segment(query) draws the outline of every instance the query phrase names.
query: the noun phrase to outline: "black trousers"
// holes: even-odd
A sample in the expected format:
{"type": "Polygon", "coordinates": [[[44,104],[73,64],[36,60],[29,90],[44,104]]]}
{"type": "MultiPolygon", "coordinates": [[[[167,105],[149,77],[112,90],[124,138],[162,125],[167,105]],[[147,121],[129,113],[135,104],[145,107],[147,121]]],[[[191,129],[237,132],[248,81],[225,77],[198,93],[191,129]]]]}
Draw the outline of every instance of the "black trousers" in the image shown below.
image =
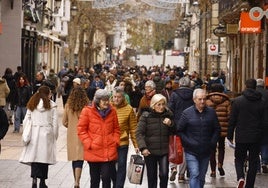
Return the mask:
{"type": "Polygon", "coordinates": [[[34,178],[47,179],[48,177],[48,164],[44,163],[31,163],[31,177],[34,178]]]}
{"type": "Polygon", "coordinates": [[[145,156],[145,161],[147,170],[148,184],[148,188],[157,188],[157,183],[158,165],[159,167],[159,174],[160,184],[160,188],[167,188],[168,182],[169,165],[168,158],[168,154],[160,156],[152,154],[146,157],[145,156]]]}
{"type": "Polygon", "coordinates": [[[93,188],[98,188],[100,183],[100,177],[102,180],[102,187],[105,188],[111,188],[111,179],[115,177],[116,177],[115,164],[117,162],[113,161],[108,161],[110,162],[88,162],[89,166],[90,175],[91,179],[91,183],[90,187],[93,188]]]}
{"type": "Polygon", "coordinates": [[[245,188],[253,188],[254,186],[256,175],[259,163],[259,159],[260,145],[259,143],[236,143],[235,154],[235,165],[237,176],[237,180],[239,180],[241,178],[245,178],[244,165],[246,159],[248,155],[248,158],[249,166],[246,179],[246,183],[245,188]]]}

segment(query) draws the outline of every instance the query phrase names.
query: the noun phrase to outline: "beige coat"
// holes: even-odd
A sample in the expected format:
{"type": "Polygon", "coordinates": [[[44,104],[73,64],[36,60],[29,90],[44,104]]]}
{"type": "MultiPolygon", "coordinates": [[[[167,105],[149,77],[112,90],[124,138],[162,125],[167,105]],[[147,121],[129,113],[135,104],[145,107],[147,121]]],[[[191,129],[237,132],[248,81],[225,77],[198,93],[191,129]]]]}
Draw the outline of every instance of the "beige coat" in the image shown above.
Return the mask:
{"type": "Polygon", "coordinates": [[[5,79],[0,77],[0,106],[5,106],[6,104],[6,99],[8,95],[10,92],[10,90],[5,79]]]}
{"type": "Polygon", "coordinates": [[[70,161],[83,160],[83,145],[79,138],[78,137],[77,130],[77,126],[80,113],[77,112],[75,113],[70,109],[68,104],[66,104],[65,109],[63,114],[62,123],[67,129],[67,152],[68,160],[70,161]]]}

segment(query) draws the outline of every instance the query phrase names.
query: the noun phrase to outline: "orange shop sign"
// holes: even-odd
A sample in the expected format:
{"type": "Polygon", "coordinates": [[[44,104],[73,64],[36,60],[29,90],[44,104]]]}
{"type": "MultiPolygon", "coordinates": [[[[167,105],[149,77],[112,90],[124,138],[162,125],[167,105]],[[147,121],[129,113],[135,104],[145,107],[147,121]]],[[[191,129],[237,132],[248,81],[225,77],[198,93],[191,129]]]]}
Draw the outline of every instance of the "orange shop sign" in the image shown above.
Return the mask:
{"type": "Polygon", "coordinates": [[[251,19],[248,12],[241,12],[240,19],[240,33],[261,33],[261,21],[255,21],[251,19]]]}

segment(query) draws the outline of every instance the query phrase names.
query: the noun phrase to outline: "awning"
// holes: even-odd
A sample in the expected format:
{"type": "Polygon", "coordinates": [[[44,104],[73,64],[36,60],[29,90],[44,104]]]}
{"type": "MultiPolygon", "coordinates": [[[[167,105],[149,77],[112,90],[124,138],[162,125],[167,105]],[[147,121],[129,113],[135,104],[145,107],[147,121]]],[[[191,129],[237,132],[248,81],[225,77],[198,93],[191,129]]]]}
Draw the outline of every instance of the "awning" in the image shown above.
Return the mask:
{"type": "Polygon", "coordinates": [[[58,43],[62,41],[57,37],[53,35],[49,35],[48,33],[41,32],[39,31],[36,33],[40,36],[45,37],[52,40],[53,41],[58,43]]]}

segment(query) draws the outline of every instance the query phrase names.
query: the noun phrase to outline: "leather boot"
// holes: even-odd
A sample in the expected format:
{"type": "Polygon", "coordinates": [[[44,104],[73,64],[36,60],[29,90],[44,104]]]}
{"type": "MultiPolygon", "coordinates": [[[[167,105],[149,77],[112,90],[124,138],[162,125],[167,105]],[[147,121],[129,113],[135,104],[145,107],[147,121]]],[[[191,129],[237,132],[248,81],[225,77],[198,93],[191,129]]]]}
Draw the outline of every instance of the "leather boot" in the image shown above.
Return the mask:
{"type": "Polygon", "coordinates": [[[32,183],[32,188],[37,188],[37,178],[33,178],[32,183]]]}
{"type": "Polygon", "coordinates": [[[39,187],[42,188],[48,188],[48,187],[45,182],[45,179],[41,179],[40,182],[39,187]]]}
{"type": "Polygon", "coordinates": [[[82,168],[75,168],[74,171],[75,185],[74,187],[77,188],[81,187],[78,185],[80,185],[80,181],[82,170],[82,168]]]}

